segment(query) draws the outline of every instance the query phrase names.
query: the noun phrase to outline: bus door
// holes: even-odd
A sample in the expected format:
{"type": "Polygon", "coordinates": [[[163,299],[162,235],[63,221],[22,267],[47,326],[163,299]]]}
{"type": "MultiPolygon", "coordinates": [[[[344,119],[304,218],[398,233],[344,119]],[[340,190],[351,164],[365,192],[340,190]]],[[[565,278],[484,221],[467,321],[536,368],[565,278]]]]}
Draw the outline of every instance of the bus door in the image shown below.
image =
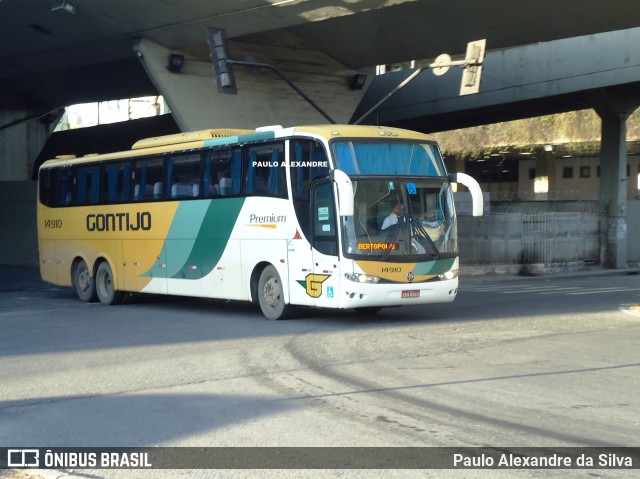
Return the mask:
{"type": "MultiPolygon", "coordinates": [[[[311,306],[315,306],[316,303],[313,290],[310,287],[314,274],[312,250],[310,243],[305,240],[307,233],[296,229],[294,237],[288,240],[287,256],[288,258],[289,294],[289,302],[296,305],[311,306]]],[[[307,203],[306,210],[309,211],[309,203],[307,203]]]]}
{"type": "Polygon", "coordinates": [[[316,183],[312,188],[311,215],[312,257],[312,265],[313,273],[312,277],[307,279],[307,292],[315,298],[317,306],[328,307],[338,307],[338,296],[340,276],[338,240],[338,224],[332,184],[329,180],[316,183]]]}

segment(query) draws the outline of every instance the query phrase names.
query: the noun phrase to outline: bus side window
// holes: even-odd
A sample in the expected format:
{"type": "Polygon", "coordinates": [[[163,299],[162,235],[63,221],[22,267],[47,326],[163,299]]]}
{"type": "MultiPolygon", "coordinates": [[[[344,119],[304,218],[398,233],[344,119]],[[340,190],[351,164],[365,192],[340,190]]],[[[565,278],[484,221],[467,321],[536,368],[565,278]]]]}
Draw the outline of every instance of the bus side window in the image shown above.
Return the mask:
{"type": "Polygon", "coordinates": [[[224,168],[220,173],[218,184],[221,196],[235,196],[239,195],[241,190],[242,168],[242,151],[239,147],[230,151],[230,155],[228,161],[224,164],[224,168]]]}
{"type": "Polygon", "coordinates": [[[73,172],[70,167],[61,167],[56,169],[57,174],[55,180],[55,185],[54,187],[56,191],[55,196],[55,204],[59,206],[69,206],[73,204],[74,200],[74,192],[75,188],[73,172]]]}
{"type": "Polygon", "coordinates": [[[39,187],[39,200],[41,204],[48,206],[52,206],[54,203],[52,195],[52,177],[55,171],[52,167],[47,169],[41,169],[39,172],[39,177],[38,181],[39,187]]]}
{"type": "Polygon", "coordinates": [[[97,204],[100,199],[100,168],[97,164],[92,166],[86,166],[78,167],[76,173],[76,179],[77,205],[88,205],[97,204]]]}
{"type": "Polygon", "coordinates": [[[162,182],[163,162],[162,158],[155,158],[151,159],[139,160],[135,162],[135,178],[133,188],[133,201],[151,201],[162,198],[162,182]]]}
{"type": "Polygon", "coordinates": [[[279,142],[277,143],[267,143],[247,146],[247,155],[245,171],[244,192],[247,195],[265,195],[287,198],[286,175],[285,169],[282,166],[284,159],[284,143],[279,142]]]}
{"type": "Polygon", "coordinates": [[[313,225],[313,246],[320,252],[329,255],[338,255],[338,247],[335,206],[334,205],[331,182],[324,181],[314,185],[312,211],[313,217],[312,221],[313,225]]]}
{"type": "Polygon", "coordinates": [[[216,169],[217,164],[215,160],[219,153],[219,151],[209,149],[211,150],[205,150],[203,154],[203,171],[201,189],[201,195],[206,198],[210,197],[219,196],[218,179],[216,169]]]}
{"type": "Polygon", "coordinates": [[[200,192],[201,164],[200,157],[200,153],[192,153],[190,154],[173,157],[167,160],[166,169],[166,197],[171,199],[188,198],[194,198],[199,196],[200,192]]]}
{"type": "Polygon", "coordinates": [[[129,201],[131,174],[131,168],[129,162],[124,163],[109,163],[104,168],[102,183],[102,201],[105,203],[116,203],[129,201]]]}

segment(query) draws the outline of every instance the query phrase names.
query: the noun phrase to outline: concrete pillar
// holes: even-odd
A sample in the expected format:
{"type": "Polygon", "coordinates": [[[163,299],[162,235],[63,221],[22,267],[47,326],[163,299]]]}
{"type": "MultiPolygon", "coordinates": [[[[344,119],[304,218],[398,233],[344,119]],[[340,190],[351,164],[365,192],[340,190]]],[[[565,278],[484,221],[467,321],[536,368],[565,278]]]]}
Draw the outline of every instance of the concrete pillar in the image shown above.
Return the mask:
{"type": "Polygon", "coordinates": [[[628,237],[627,230],[627,161],[626,122],[628,118],[638,106],[640,101],[632,95],[612,89],[603,89],[593,94],[594,108],[602,120],[601,137],[600,182],[600,200],[607,210],[607,231],[603,238],[605,245],[601,257],[601,262],[604,266],[612,268],[627,268],[628,237]]]}
{"type": "Polygon", "coordinates": [[[27,102],[17,95],[0,95],[0,160],[0,181],[15,181],[30,180],[32,177],[34,162],[49,136],[51,125],[48,121],[50,116],[29,106],[27,102]]]}
{"type": "Polygon", "coordinates": [[[626,124],[627,116],[622,114],[610,114],[605,116],[601,116],[602,120],[600,179],[601,201],[607,206],[608,216],[607,247],[603,264],[613,268],[627,268],[627,262],[627,189],[626,185],[627,177],[626,124]]]}

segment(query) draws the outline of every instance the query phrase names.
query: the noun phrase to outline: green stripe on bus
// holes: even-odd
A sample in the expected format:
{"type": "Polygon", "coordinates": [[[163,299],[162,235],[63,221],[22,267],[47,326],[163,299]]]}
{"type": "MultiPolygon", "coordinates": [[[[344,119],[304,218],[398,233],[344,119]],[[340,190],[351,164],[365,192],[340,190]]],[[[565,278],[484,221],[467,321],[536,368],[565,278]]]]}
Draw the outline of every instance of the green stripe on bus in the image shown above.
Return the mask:
{"type": "Polygon", "coordinates": [[[231,144],[243,143],[247,142],[269,140],[275,138],[275,133],[272,131],[268,131],[266,132],[252,133],[248,134],[225,137],[212,139],[204,141],[204,147],[210,147],[231,144]]]}
{"type": "Polygon", "coordinates": [[[202,201],[184,201],[178,206],[162,249],[161,257],[166,259],[166,266],[162,268],[156,264],[142,276],[184,279],[200,279],[209,274],[219,261],[227,245],[238,216],[245,200],[244,198],[227,198],[202,201]]]}
{"type": "Polygon", "coordinates": [[[450,270],[453,265],[455,258],[448,258],[444,259],[426,262],[417,263],[412,272],[416,275],[436,275],[441,274],[450,270]]]}
{"type": "Polygon", "coordinates": [[[199,279],[209,274],[218,263],[227,245],[245,200],[245,198],[230,198],[226,199],[219,199],[212,201],[205,215],[189,257],[179,272],[170,277],[174,278],[199,279]],[[199,265],[197,270],[189,269],[191,265],[199,265]]]}

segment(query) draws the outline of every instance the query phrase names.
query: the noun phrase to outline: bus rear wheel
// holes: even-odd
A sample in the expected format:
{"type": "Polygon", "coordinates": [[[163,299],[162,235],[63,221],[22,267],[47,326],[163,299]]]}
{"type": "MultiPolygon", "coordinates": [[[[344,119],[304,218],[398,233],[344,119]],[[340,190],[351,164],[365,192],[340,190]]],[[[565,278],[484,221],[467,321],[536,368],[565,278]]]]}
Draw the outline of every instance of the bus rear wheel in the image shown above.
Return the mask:
{"type": "Polygon", "coordinates": [[[116,291],[114,286],[112,270],[107,261],[103,261],[98,267],[95,277],[95,285],[97,296],[101,303],[107,305],[113,305],[121,303],[124,297],[124,293],[120,291],[116,291]]]}
{"type": "Polygon", "coordinates": [[[258,299],[261,310],[264,316],[269,319],[274,320],[285,319],[290,316],[293,306],[285,304],[284,295],[284,287],[277,271],[272,265],[268,265],[261,273],[258,285],[258,299]]]}
{"type": "Polygon", "coordinates": [[[85,302],[93,302],[98,301],[95,284],[95,278],[91,277],[89,269],[85,261],[81,260],[73,267],[72,278],[72,283],[76,291],[76,293],[79,299],[85,302]]]}

